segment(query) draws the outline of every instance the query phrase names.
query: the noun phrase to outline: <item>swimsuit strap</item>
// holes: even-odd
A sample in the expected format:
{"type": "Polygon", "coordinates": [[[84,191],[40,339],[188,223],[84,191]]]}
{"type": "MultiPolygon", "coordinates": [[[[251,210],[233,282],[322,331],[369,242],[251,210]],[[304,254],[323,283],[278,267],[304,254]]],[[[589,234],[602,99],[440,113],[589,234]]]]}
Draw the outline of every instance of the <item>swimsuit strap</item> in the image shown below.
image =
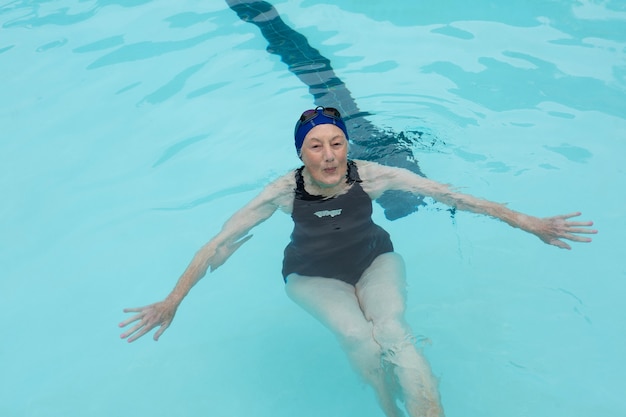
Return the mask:
{"type": "Polygon", "coordinates": [[[347,167],[348,165],[347,176],[347,182],[348,184],[352,184],[355,182],[359,183],[362,182],[359,175],[356,163],[352,160],[348,160],[347,167]]]}
{"type": "Polygon", "coordinates": [[[304,188],[304,182],[302,172],[304,168],[304,166],[302,166],[295,171],[296,187],[295,189],[296,197],[300,199],[307,199],[308,194],[304,188]]]}

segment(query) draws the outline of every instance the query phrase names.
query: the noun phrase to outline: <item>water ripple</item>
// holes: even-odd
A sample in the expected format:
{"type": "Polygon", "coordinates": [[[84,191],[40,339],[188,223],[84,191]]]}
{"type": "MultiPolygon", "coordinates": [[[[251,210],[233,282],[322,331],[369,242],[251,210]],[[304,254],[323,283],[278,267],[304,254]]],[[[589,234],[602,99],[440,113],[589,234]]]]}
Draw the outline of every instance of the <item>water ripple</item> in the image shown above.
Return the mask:
{"type": "Polygon", "coordinates": [[[591,152],[584,148],[567,144],[563,144],[559,146],[544,146],[544,148],[561,155],[573,162],[580,163],[587,163],[591,158],[593,156],[591,152]]]}
{"type": "Polygon", "coordinates": [[[185,139],[171,146],[164,151],[162,155],[152,166],[153,168],[158,166],[172,158],[184,149],[190,146],[203,140],[210,136],[207,134],[202,134],[185,139]]]}

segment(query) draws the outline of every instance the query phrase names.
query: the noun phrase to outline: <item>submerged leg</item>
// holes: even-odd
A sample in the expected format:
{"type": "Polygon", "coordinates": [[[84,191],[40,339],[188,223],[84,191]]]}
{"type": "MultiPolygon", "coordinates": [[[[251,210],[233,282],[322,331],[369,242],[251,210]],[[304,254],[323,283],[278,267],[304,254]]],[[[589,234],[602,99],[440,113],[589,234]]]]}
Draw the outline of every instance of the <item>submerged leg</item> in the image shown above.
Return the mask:
{"type": "Polygon", "coordinates": [[[411,417],[443,417],[443,411],[439,398],[437,383],[425,358],[414,344],[414,337],[409,326],[404,319],[406,300],[406,283],[403,259],[397,253],[388,253],[379,256],[365,272],[356,286],[357,296],[366,318],[372,322],[374,338],[382,348],[383,360],[389,363],[399,383],[407,411],[411,417]]]}
{"type": "Polygon", "coordinates": [[[385,373],[381,365],[381,348],[372,337],[372,323],[365,319],[355,293],[355,287],[342,281],[326,278],[301,276],[293,273],[287,278],[286,291],[290,298],[317,319],[336,336],[347,354],[353,367],[362,378],[374,388],[380,405],[387,417],[403,417],[404,415],[397,405],[394,397],[390,392],[385,373]]]}

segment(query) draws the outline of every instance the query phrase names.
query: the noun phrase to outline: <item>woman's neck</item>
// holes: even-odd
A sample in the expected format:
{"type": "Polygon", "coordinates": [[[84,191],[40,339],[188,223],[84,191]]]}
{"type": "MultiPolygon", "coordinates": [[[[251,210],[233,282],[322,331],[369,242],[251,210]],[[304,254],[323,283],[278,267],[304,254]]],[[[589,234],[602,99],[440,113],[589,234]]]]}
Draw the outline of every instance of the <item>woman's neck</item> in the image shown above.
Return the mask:
{"type": "Polygon", "coordinates": [[[308,194],[322,196],[328,198],[343,194],[350,188],[350,184],[347,183],[347,174],[336,184],[326,184],[318,183],[310,174],[305,167],[302,172],[302,176],[304,181],[304,188],[308,194]]]}

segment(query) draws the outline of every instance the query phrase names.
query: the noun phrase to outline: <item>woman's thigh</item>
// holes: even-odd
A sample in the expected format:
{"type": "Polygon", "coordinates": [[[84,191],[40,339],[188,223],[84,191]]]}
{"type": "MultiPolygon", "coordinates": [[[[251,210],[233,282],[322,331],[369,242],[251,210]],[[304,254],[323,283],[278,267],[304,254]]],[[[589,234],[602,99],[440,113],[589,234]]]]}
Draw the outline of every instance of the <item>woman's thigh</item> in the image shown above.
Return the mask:
{"type": "Polygon", "coordinates": [[[342,281],[328,278],[303,276],[296,274],[292,274],[287,277],[286,292],[293,301],[313,316],[345,342],[349,339],[371,338],[371,325],[364,315],[356,295],[355,287],[342,281]]]}
{"type": "Polygon", "coordinates": [[[403,319],[406,303],[406,282],[404,261],[398,253],[390,252],[377,257],[363,274],[356,286],[356,294],[361,308],[366,318],[374,323],[391,319],[403,319]]]}

